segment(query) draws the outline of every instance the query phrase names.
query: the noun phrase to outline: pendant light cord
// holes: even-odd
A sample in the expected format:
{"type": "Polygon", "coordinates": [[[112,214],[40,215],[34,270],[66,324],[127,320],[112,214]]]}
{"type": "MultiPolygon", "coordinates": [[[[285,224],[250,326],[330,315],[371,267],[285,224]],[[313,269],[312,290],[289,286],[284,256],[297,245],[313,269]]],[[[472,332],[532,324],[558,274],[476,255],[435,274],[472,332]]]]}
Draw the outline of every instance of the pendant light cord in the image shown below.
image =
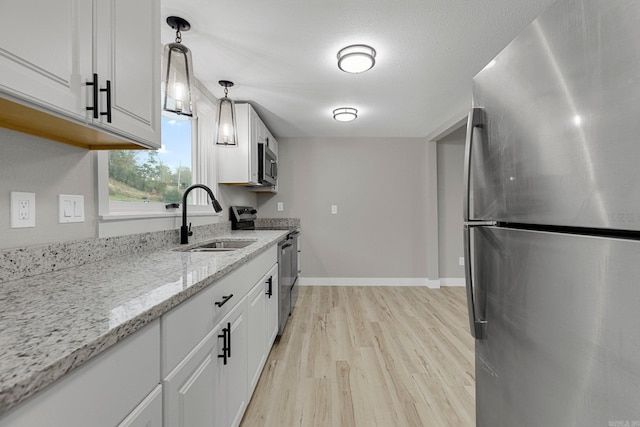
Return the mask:
{"type": "Polygon", "coordinates": [[[175,42],[177,43],[181,43],[182,39],[181,36],[181,32],[178,26],[178,29],[176,31],[176,37],[175,42]]]}

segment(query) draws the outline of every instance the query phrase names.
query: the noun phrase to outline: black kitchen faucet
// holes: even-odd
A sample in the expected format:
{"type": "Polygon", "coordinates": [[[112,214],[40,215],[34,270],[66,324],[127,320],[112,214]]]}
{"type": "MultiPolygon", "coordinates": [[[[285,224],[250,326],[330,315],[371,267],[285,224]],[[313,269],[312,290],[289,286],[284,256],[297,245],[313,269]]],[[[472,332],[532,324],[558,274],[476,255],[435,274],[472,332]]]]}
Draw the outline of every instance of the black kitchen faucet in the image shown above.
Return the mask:
{"type": "Polygon", "coordinates": [[[191,190],[197,188],[201,188],[205,190],[208,194],[211,200],[211,203],[216,213],[222,211],[222,207],[216,199],[211,189],[205,185],[201,184],[193,184],[184,191],[182,198],[182,223],[180,231],[180,244],[188,244],[188,237],[194,233],[191,230],[191,222],[187,227],[187,197],[191,190]]]}

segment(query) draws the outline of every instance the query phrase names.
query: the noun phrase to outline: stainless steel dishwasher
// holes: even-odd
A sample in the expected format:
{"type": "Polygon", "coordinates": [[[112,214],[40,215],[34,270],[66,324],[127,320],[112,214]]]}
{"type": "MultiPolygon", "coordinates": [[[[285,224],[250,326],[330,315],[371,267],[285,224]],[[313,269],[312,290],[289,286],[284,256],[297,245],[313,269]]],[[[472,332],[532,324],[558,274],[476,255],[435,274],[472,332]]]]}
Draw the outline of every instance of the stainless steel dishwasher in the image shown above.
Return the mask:
{"type": "Polygon", "coordinates": [[[287,235],[286,239],[279,243],[278,247],[279,281],[279,330],[278,334],[282,335],[288,319],[292,312],[296,302],[298,293],[298,239],[299,231],[293,231],[287,235]]]}

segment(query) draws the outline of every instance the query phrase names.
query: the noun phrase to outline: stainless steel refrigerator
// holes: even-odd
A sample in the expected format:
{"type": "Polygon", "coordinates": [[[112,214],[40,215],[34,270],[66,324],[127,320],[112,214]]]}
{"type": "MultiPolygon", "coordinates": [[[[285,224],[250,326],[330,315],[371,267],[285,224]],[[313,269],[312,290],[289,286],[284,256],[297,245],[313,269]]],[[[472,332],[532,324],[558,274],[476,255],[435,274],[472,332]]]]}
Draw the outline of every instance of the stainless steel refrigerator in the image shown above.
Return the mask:
{"type": "Polygon", "coordinates": [[[478,427],[640,426],[640,0],[559,0],[520,34],[473,80],[473,108],[469,116],[465,158],[465,183],[467,188],[464,204],[467,294],[471,332],[476,339],[476,414],[478,427]]]}

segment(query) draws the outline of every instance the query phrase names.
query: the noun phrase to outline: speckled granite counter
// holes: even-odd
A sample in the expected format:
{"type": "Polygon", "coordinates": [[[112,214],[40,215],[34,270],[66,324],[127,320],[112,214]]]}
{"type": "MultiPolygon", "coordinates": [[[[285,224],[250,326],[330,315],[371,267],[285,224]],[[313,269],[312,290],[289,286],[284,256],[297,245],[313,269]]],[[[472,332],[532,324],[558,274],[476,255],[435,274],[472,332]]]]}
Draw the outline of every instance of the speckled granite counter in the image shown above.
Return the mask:
{"type": "Polygon", "coordinates": [[[242,265],[286,236],[286,231],[272,230],[256,231],[234,231],[216,236],[215,239],[256,239],[255,243],[236,251],[211,253],[174,251],[180,244],[163,250],[109,259],[26,278],[4,282],[0,287],[0,405],[0,415],[22,401],[160,316],[231,271],[242,265]]]}

